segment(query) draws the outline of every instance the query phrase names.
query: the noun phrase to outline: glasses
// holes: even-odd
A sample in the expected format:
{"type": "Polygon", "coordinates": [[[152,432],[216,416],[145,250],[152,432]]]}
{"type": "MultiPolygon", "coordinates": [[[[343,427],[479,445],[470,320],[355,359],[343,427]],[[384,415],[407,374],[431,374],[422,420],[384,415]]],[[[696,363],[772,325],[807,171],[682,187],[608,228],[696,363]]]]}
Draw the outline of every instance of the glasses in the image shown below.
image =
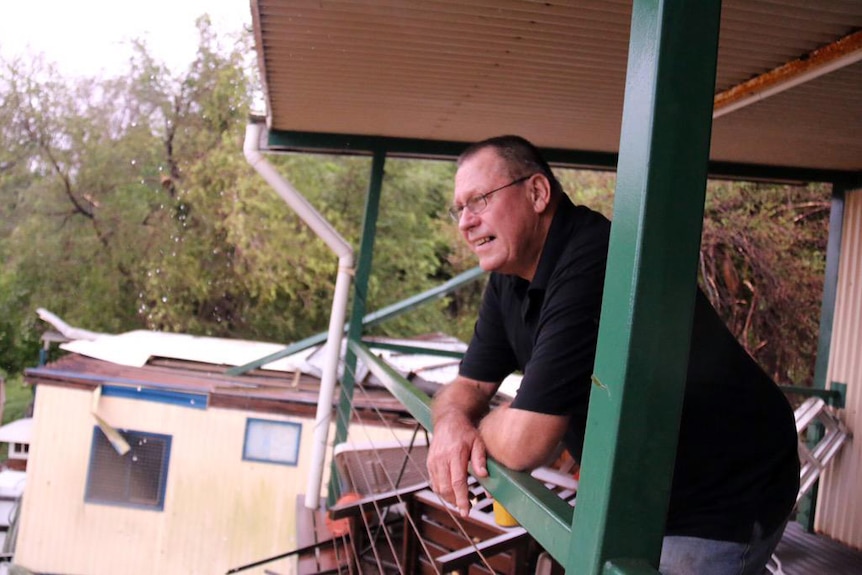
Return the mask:
{"type": "Polygon", "coordinates": [[[514,180],[504,185],[483,194],[474,196],[468,199],[464,205],[460,206],[454,205],[448,208],[448,212],[450,216],[456,223],[460,221],[461,216],[465,208],[471,213],[475,215],[480,213],[485,210],[488,204],[488,197],[497,192],[524,182],[530,179],[533,175],[529,175],[514,180]]]}

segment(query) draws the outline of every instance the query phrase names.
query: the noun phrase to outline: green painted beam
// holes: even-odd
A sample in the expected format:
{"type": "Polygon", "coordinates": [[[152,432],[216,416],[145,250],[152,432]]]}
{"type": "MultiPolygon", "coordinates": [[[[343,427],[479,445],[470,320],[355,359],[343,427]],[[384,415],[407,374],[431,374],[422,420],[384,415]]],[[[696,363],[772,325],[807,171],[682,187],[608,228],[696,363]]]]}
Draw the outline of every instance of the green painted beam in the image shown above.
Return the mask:
{"type": "Polygon", "coordinates": [[[465,352],[440,349],[426,346],[412,345],[396,344],[370,340],[362,340],[362,342],[370,348],[377,349],[383,349],[408,354],[417,354],[455,358],[461,359],[465,352]]]}
{"type": "Polygon", "coordinates": [[[807,397],[817,397],[821,398],[828,404],[836,407],[843,408],[844,397],[840,391],[836,389],[824,389],[813,387],[796,386],[782,385],[781,390],[786,394],[798,394],[807,397]]]}
{"type": "MultiPolygon", "coordinates": [[[[564,561],[571,537],[572,507],[527,473],[511,471],[489,458],[488,463],[489,477],[479,481],[539,542],[546,550],[560,562],[564,561]]],[[[381,360],[364,344],[352,340],[347,343],[357,356],[425,429],[433,432],[431,416],[431,399],[424,393],[381,360]]]]}
{"type": "MultiPolygon", "coordinates": [[[[385,173],[386,153],[381,151],[376,151],[373,156],[368,190],[364,212],[362,233],[353,286],[354,290],[353,304],[350,319],[347,328],[347,339],[357,341],[361,338],[363,327],[363,317],[366,311],[368,285],[372,269],[374,246],[376,235],[380,201],[385,173]]],[[[342,376],[340,398],[336,413],[336,428],[333,445],[337,445],[347,440],[352,407],[355,382],[356,356],[348,346],[344,361],[344,372],[342,376]]],[[[331,465],[330,484],[328,492],[328,503],[333,505],[340,495],[334,458],[331,465]]]]}
{"type": "Polygon", "coordinates": [[[288,345],[279,351],[240,366],[235,366],[225,371],[226,375],[234,376],[241,375],[255,369],[272,362],[294,354],[319,344],[325,342],[328,336],[327,332],[321,332],[288,345]]]}
{"type": "Polygon", "coordinates": [[[781,166],[724,162],[709,162],[708,173],[710,178],[735,180],[736,181],[757,181],[795,185],[799,185],[812,182],[829,183],[839,180],[848,181],[852,180],[859,181],[862,176],[859,172],[851,172],[840,170],[817,169],[788,166],[781,166]]]}
{"type": "MultiPolygon", "coordinates": [[[[339,154],[367,154],[377,151],[384,151],[390,156],[454,159],[471,143],[439,140],[426,140],[377,136],[289,131],[271,131],[268,138],[268,151],[304,151],[325,152],[339,154]]],[[[614,169],[616,165],[617,155],[611,153],[543,148],[543,153],[548,161],[553,164],[562,164],[597,169],[614,169]]]]}
{"type": "Polygon", "coordinates": [[[375,355],[367,346],[355,340],[348,340],[348,347],[384,385],[396,399],[400,401],[411,415],[427,430],[432,431],[431,407],[431,398],[407,380],[398,372],[375,355]]]}
{"type": "Polygon", "coordinates": [[[444,297],[459,287],[483,277],[486,273],[478,266],[462,273],[436,287],[432,288],[414,296],[409,297],[395,304],[386,307],[366,316],[363,320],[363,325],[369,327],[377,325],[397,316],[412,310],[430,301],[444,297]]]}
{"type": "Polygon", "coordinates": [[[572,535],[573,508],[528,473],[513,471],[488,458],[487,465],[489,476],[479,480],[484,488],[505,507],[542,547],[561,564],[565,561],[569,551],[572,535]]]}
{"type": "Polygon", "coordinates": [[[813,387],[820,389],[825,389],[834,319],[834,313],[837,294],[839,265],[843,232],[844,206],[846,189],[844,185],[840,183],[833,184],[830,212],[829,231],[826,253],[826,261],[819,327],[819,333],[813,387]]]}
{"type": "MultiPolygon", "coordinates": [[[[819,328],[818,342],[813,383],[813,390],[826,391],[826,384],[834,320],[834,315],[837,292],[839,267],[843,229],[845,196],[850,187],[844,182],[835,182],[832,187],[829,229],[826,254],[826,262],[819,328]]],[[[799,502],[795,520],[808,532],[814,532],[816,512],[816,504],[819,488],[819,480],[799,502]]],[[[823,429],[813,425],[807,432],[808,443],[811,448],[822,438],[823,429]]]]}
{"type": "Polygon", "coordinates": [[[564,566],[569,574],[598,575],[608,560],[641,561],[654,567],[658,565],[674,463],[687,364],[705,194],[720,13],[720,1],[635,0],[633,8],[616,193],[596,359],[570,554],[564,566]]]}
{"type": "MultiPolygon", "coordinates": [[[[274,131],[269,133],[267,151],[299,151],[323,153],[368,155],[378,150],[385,151],[389,157],[416,157],[450,159],[456,158],[468,143],[439,140],[424,140],[378,136],[292,131],[274,131]]],[[[833,182],[837,180],[850,180],[858,182],[862,179],[862,174],[855,172],[794,167],[726,162],[710,162],[708,172],[712,178],[792,183],[821,182],[833,182]]],[[[618,155],[614,153],[554,148],[542,148],[543,155],[553,165],[601,170],[615,170],[618,162],[618,155]]]]}
{"type": "MultiPolygon", "coordinates": [[[[362,326],[371,327],[408,312],[428,302],[444,297],[466,284],[483,277],[485,273],[478,266],[460,274],[438,286],[369,314],[362,319],[362,326]]],[[[266,364],[294,354],[326,341],[328,332],[321,332],[289,345],[279,351],[243,365],[231,368],[226,371],[226,375],[239,375],[261,367],[266,364]]],[[[345,332],[349,332],[351,323],[345,326],[345,332]]]]}
{"type": "Polygon", "coordinates": [[[610,561],[606,563],[602,571],[602,575],[656,575],[657,572],[646,562],[642,560],[620,560],[618,561],[610,561]]]}

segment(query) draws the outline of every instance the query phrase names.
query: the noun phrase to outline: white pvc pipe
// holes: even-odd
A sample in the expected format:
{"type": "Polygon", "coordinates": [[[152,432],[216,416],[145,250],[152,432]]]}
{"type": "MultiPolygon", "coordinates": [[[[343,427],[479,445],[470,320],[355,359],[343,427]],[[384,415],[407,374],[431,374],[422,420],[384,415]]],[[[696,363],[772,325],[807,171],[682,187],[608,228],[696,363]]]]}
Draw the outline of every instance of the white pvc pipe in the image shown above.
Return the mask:
{"type": "Polygon", "coordinates": [[[311,468],[305,498],[305,507],[315,510],[319,505],[335,388],[351,280],[354,272],[354,254],[351,246],[278,171],[267,162],[259,148],[261,124],[248,124],[243,151],[248,162],[273,188],[298,215],[338,256],[338,268],[327,339],[314,430],[311,468]]]}

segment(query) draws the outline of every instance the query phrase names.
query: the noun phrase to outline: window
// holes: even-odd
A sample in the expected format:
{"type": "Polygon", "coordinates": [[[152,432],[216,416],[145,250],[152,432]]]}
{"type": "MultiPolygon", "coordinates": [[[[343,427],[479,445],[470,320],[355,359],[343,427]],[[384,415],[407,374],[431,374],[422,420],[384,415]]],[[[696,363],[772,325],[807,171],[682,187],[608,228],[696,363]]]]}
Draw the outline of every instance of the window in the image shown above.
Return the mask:
{"type": "Polygon", "coordinates": [[[278,463],[297,466],[301,431],[301,425],[297,423],[249,418],[247,422],[243,456],[243,460],[278,463]]]}
{"type": "Polygon", "coordinates": [[[120,455],[112,446],[104,434],[98,427],[94,427],[85,499],[88,502],[163,510],[165,491],[172,436],[127,430],[119,431],[130,446],[130,450],[124,455],[120,455]]]}

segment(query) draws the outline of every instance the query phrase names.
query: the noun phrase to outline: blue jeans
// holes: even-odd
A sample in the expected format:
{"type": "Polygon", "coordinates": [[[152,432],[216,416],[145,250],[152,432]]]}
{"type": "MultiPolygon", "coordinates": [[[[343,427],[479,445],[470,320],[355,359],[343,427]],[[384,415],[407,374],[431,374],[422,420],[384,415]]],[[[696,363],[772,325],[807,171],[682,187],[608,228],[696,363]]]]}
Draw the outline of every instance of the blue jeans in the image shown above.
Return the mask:
{"type": "Polygon", "coordinates": [[[772,533],[764,535],[761,526],[755,523],[752,538],[748,543],[731,542],[681,536],[664,536],[659,570],[664,575],[761,575],[765,570],[766,564],[780,540],[784,531],[785,523],[772,533]]]}

